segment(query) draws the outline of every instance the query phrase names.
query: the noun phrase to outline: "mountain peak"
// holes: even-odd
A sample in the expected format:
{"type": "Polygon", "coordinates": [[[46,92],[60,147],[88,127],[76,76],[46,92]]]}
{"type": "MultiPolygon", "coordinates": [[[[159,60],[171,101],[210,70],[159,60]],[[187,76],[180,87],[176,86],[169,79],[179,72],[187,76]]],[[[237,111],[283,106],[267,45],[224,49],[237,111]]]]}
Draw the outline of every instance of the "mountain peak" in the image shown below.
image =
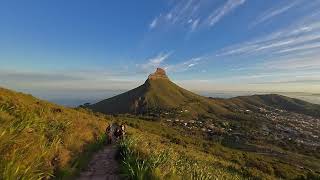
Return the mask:
{"type": "MultiPolygon", "coordinates": [[[[123,114],[127,113],[138,114],[151,113],[163,111],[169,111],[179,109],[186,107],[186,103],[192,103],[192,106],[198,106],[197,103],[202,102],[206,104],[210,101],[206,99],[180,87],[171,81],[166,74],[165,70],[161,68],[157,68],[155,72],[149,75],[149,76],[145,83],[131,90],[121,94],[108,99],[106,99],[90,106],[90,110],[91,109],[98,112],[113,114],[123,114]]],[[[203,107],[204,105],[200,108],[196,107],[197,111],[203,107]]],[[[194,114],[197,114],[196,110],[194,114]]]]}
{"type": "Polygon", "coordinates": [[[148,76],[148,79],[152,80],[157,79],[168,79],[168,78],[164,69],[160,68],[157,68],[156,71],[148,76]]]}

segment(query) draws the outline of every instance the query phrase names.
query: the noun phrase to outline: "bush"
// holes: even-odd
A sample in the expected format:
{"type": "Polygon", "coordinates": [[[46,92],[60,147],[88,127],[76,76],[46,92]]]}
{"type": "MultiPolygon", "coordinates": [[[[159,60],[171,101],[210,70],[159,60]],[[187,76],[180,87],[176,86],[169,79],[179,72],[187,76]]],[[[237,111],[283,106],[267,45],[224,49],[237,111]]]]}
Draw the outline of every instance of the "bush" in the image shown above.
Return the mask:
{"type": "Polygon", "coordinates": [[[153,155],[146,158],[143,158],[134,146],[136,146],[135,140],[134,139],[126,138],[120,142],[119,147],[122,159],[122,164],[123,168],[122,168],[125,176],[135,180],[154,179],[155,177],[156,171],[158,167],[164,164],[168,159],[168,155],[166,151],[156,155],[154,153],[153,155]]]}

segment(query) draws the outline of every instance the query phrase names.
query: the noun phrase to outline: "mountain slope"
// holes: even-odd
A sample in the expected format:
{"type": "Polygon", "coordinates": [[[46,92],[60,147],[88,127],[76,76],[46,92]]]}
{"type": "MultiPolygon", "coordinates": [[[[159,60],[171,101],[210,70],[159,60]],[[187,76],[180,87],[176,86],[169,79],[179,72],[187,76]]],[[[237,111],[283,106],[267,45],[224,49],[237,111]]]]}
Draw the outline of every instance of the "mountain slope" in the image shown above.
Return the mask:
{"type": "Polygon", "coordinates": [[[231,98],[229,101],[235,102],[236,104],[241,105],[245,104],[250,106],[265,107],[267,106],[293,112],[309,115],[317,117],[320,117],[320,105],[316,104],[313,104],[305,101],[276,94],[267,94],[265,95],[241,96],[242,97],[231,98]]]}
{"type": "Polygon", "coordinates": [[[182,88],[173,83],[169,79],[166,75],[164,70],[158,68],[155,73],[151,74],[145,82],[144,84],[134,89],[124,93],[89,106],[89,108],[99,112],[112,114],[125,113],[143,114],[144,113],[158,111],[169,111],[173,109],[177,110],[181,110],[185,108],[194,113],[198,113],[216,110],[218,110],[222,112],[226,110],[222,107],[219,107],[213,103],[207,98],[200,96],[182,88]]]}
{"type": "Polygon", "coordinates": [[[110,114],[123,114],[127,113],[134,114],[159,113],[170,112],[174,113],[182,111],[188,111],[190,117],[196,117],[200,115],[214,114],[216,116],[222,116],[229,115],[236,112],[240,108],[258,109],[261,107],[277,108],[313,116],[320,117],[320,105],[318,105],[280,95],[274,94],[261,95],[245,96],[227,99],[208,98],[196,94],[182,88],[177,85],[170,80],[163,69],[157,68],[156,72],[150,75],[143,85],[119,95],[113,97],[99,102],[87,107],[95,111],[110,114]]]}
{"type": "Polygon", "coordinates": [[[86,150],[88,144],[101,140],[100,138],[103,133],[107,122],[104,116],[98,117],[84,110],[78,110],[67,108],[34,98],[33,96],[15,92],[6,89],[0,88],[0,179],[48,179],[53,176],[63,176],[73,174],[77,168],[81,167],[81,162],[77,160],[77,157],[86,150]]]}

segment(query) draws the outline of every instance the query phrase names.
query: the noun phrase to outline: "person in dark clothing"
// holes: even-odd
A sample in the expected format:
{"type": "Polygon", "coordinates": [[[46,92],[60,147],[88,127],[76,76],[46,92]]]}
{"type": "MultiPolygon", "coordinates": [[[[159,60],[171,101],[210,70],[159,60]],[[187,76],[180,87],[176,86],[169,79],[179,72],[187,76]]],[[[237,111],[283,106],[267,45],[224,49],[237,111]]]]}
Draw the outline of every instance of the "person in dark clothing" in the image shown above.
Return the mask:
{"type": "Polygon", "coordinates": [[[115,133],[114,131],[114,136],[118,139],[122,139],[124,137],[125,133],[125,126],[123,123],[120,127],[116,128],[115,133]]]}
{"type": "Polygon", "coordinates": [[[110,124],[109,124],[106,129],[105,132],[105,133],[107,137],[107,144],[111,144],[112,142],[112,137],[111,128],[110,124]]]}

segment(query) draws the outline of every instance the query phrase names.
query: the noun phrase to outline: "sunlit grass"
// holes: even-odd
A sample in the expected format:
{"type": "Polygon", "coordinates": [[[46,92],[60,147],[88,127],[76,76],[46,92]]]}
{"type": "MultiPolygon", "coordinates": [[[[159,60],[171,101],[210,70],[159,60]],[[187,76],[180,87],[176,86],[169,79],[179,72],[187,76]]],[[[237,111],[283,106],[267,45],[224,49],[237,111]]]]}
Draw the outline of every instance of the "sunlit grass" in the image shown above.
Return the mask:
{"type": "Polygon", "coordinates": [[[78,172],[81,167],[85,166],[86,162],[84,159],[90,159],[90,153],[101,147],[99,147],[104,139],[101,135],[107,122],[104,116],[99,117],[91,113],[84,110],[75,110],[51,104],[37,99],[29,95],[14,92],[0,88],[0,179],[51,179],[58,175],[59,178],[70,177],[78,172]]]}
{"type": "Polygon", "coordinates": [[[137,145],[135,140],[131,138],[126,138],[119,143],[119,146],[122,159],[123,170],[125,175],[130,178],[133,179],[141,180],[146,179],[155,179],[156,177],[156,171],[159,167],[167,162],[169,157],[167,152],[162,152],[158,154],[151,154],[147,157],[143,157],[143,155],[139,153],[136,148],[137,145]]]}
{"type": "Polygon", "coordinates": [[[141,139],[142,137],[138,137],[130,136],[130,137],[122,141],[119,146],[122,157],[123,172],[125,176],[131,179],[139,180],[152,179],[187,179],[194,180],[225,179],[244,179],[235,173],[231,173],[227,170],[222,168],[216,168],[211,166],[204,161],[196,159],[191,156],[181,153],[179,153],[173,149],[161,148],[154,146],[157,150],[150,147],[146,146],[141,142],[147,139],[141,139]]]}
{"type": "MultiPolygon", "coordinates": [[[[319,178],[315,172],[306,173],[293,164],[289,164],[277,157],[271,157],[229,148],[218,143],[214,143],[205,140],[199,136],[189,136],[185,135],[178,130],[165,126],[159,122],[153,121],[140,120],[139,118],[119,116],[119,120],[125,122],[129,125],[127,139],[121,143],[120,149],[123,153],[123,173],[132,179],[160,179],[291,179],[311,179],[308,177],[319,178]],[[159,158],[165,154],[165,161],[163,161],[155,167],[152,166],[152,159],[159,158]]],[[[298,158],[288,154],[288,158],[298,158]]]]}

